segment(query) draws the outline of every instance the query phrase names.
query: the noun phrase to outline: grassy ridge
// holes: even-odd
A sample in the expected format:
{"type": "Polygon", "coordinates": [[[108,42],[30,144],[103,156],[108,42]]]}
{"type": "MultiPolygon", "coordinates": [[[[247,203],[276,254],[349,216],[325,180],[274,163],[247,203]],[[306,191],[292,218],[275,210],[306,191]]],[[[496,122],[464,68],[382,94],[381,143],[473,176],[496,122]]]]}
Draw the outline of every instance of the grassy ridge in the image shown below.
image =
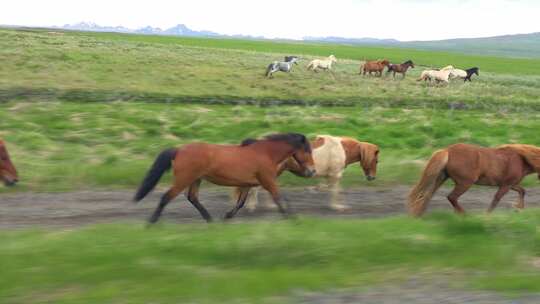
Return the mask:
{"type": "Polygon", "coordinates": [[[538,211],[527,211],[519,214],[501,214],[490,217],[474,216],[460,218],[447,214],[433,214],[425,220],[412,221],[402,217],[379,220],[336,220],[302,219],[298,221],[262,222],[241,223],[232,225],[162,225],[148,230],[132,224],[105,225],[65,231],[38,231],[0,232],[2,243],[0,250],[0,297],[10,303],[92,303],[101,302],[158,303],[187,301],[199,303],[214,303],[218,301],[228,303],[250,302],[283,303],[285,299],[274,296],[286,296],[294,291],[366,286],[405,279],[412,274],[429,279],[431,275],[444,271],[446,280],[465,286],[517,292],[540,291],[540,275],[533,264],[539,258],[540,240],[537,228],[540,218],[538,211]]]}
{"type": "MultiPolygon", "coordinates": [[[[370,106],[448,108],[455,104],[466,104],[469,108],[523,110],[540,109],[540,76],[524,76],[505,66],[506,59],[494,60],[494,65],[503,68],[505,75],[486,73],[482,67],[481,75],[470,84],[458,81],[447,87],[428,86],[415,81],[422,68],[417,68],[411,71],[405,81],[358,76],[359,61],[340,59],[336,67],[335,74],[309,72],[304,68],[307,58],[289,74],[280,73],[272,80],[265,79],[263,75],[267,64],[283,55],[215,48],[203,48],[183,45],[182,38],[82,33],[70,33],[28,32],[0,30],[0,56],[3,66],[0,70],[0,101],[64,101],[93,102],[116,101],[224,103],[231,104],[252,103],[261,104],[358,105],[370,106]],[[171,43],[152,42],[153,39],[173,39],[171,43]],[[135,41],[140,38],[150,40],[146,42],[135,41]]],[[[435,51],[428,58],[434,58],[441,61],[437,65],[458,64],[439,56],[435,51]]],[[[208,43],[245,43],[241,41],[217,40],[207,39],[208,43]]],[[[518,64],[519,69],[534,67],[534,63],[518,64]]],[[[399,56],[408,57],[400,54],[409,50],[387,50],[399,56]]],[[[460,55],[463,60],[468,60],[472,57],[460,55]]],[[[285,48],[281,51],[289,53],[294,51],[285,48]]],[[[266,51],[274,51],[271,43],[266,51]]],[[[538,72],[540,67],[532,70],[538,72]]]]}
{"type": "MultiPolygon", "coordinates": [[[[297,106],[261,107],[251,106],[158,104],[125,102],[78,104],[53,102],[39,103],[9,102],[0,106],[0,136],[8,142],[14,162],[18,165],[22,182],[18,190],[63,190],[98,187],[132,187],[138,184],[153,160],[162,149],[194,141],[237,144],[244,138],[261,136],[269,133],[296,131],[312,136],[319,134],[347,135],[378,144],[382,148],[378,180],[370,185],[382,185],[396,183],[413,183],[417,178],[423,162],[434,150],[456,142],[465,142],[491,146],[513,142],[518,142],[539,145],[540,114],[536,112],[526,113],[489,112],[469,110],[403,109],[388,108],[338,107],[328,108],[297,106]]],[[[346,171],[345,180],[347,184],[358,186],[363,179],[356,165],[346,171]]],[[[282,183],[292,185],[316,182],[285,175],[282,183]]]]}
{"type": "Polygon", "coordinates": [[[122,42],[154,43],[227,49],[244,50],[254,52],[286,53],[317,56],[326,56],[333,54],[338,58],[357,60],[374,60],[380,58],[386,58],[395,62],[402,62],[410,58],[419,65],[441,67],[450,64],[462,67],[480,66],[482,70],[495,73],[523,75],[540,75],[540,59],[529,59],[507,58],[489,56],[467,55],[449,52],[417,50],[406,48],[336,45],[319,43],[262,41],[234,39],[214,39],[139,35],[130,35],[114,33],[85,33],[79,32],[80,37],[90,36],[106,40],[122,42]]]}

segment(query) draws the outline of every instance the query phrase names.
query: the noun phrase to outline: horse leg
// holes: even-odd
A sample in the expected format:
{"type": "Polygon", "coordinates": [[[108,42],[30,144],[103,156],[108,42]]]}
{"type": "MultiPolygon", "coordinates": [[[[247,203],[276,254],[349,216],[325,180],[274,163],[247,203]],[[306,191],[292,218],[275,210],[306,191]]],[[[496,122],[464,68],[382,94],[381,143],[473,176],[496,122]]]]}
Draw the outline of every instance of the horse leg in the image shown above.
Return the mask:
{"type": "Polygon", "coordinates": [[[456,184],[454,188],[451,193],[447,196],[447,198],[454,208],[455,211],[460,214],[464,214],[465,213],[464,209],[460,206],[458,202],[458,198],[463,194],[471,187],[473,183],[465,183],[461,184],[457,183],[456,184]]]}
{"type": "Polygon", "coordinates": [[[175,198],[179,193],[181,193],[184,187],[178,187],[175,185],[172,187],[162,196],[159,204],[152,215],[148,220],[149,224],[152,224],[157,222],[163,210],[169,202],[175,198]]]}
{"type": "Polygon", "coordinates": [[[188,191],[187,199],[200,213],[203,218],[208,222],[212,222],[212,218],[211,216],[204,206],[200,203],[198,198],[199,190],[201,182],[201,178],[192,183],[188,191]]]}
{"type": "Polygon", "coordinates": [[[489,213],[490,213],[494,210],[501,199],[510,189],[511,187],[507,185],[503,185],[505,186],[500,186],[493,199],[490,206],[487,211],[489,213]]]}
{"type": "Polygon", "coordinates": [[[525,189],[518,185],[515,185],[511,187],[511,189],[519,193],[519,198],[517,203],[512,206],[519,209],[524,209],[525,205],[524,204],[524,198],[526,193],[525,189]]]}
{"type": "Polygon", "coordinates": [[[341,176],[331,176],[333,177],[328,177],[328,183],[330,188],[331,194],[331,198],[330,205],[331,209],[339,211],[343,211],[347,209],[349,209],[349,207],[341,203],[344,201],[342,200],[340,183],[339,183],[341,176]]]}
{"type": "Polygon", "coordinates": [[[245,188],[241,188],[239,197],[235,207],[231,210],[227,212],[224,218],[225,220],[233,218],[236,214],[244,205],[248,197],[248,196],[250,189],[249,187],[243,187],[245,188]]]}
{"type": "Polygon", "coordinates": [[[285,217],[283,218],[288,218],[289,214],[288,210],[287,210],[282,206],[281,202],[282,198],[280,194],[277,186],[275,181],[275,177],[274,177],[270,174],[260,174],[257,178],[261,186],[270,193],[274,202],[278,208],[279,212],[285,217]]]}

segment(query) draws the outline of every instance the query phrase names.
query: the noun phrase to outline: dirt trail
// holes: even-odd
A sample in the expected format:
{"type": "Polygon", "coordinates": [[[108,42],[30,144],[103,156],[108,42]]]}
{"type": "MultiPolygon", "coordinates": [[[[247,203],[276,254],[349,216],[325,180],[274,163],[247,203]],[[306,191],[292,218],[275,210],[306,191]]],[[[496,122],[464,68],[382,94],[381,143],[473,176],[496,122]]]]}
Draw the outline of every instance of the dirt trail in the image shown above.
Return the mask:
{"type": "MultiPolygon", "coordinates": [[[[65,227],[99,223],[131,220],[144,221],[156,207],[160,194],[164,192],[160,188],[139,204],[133,204],[131,200],[133,191],[115,191],[51,193],[30,193],[0,194],[0,227],[58,226],[65,227]]],[[[338,212],[328,208],[329,193],[302,188],[284,189],[284,193],[296,213],[303,215],[341,217],[378,217],[405,213],[405,199],[410,187],[398,186],[390,188],[359,188],[349,189],[343,192],[344,199],[351,208],[344,212],[338,212]]],[[[201,191],[201,201],[215,218],[221,218],[232,205],[228,203],[230,193],[224,188],[214,188],[201,191]]],[[[181,196],[167,206],[162,219],[178,223],[202,221],[201,217],[185,198],[181,196]]],[[[493,188],[479,187],[471,190],[462,197],[462,204],[466,210],[486,209],[495,191],[493,188]]],[[[243,208],[236,217],[241,220],[278,217],[277,211],[265,209],[264,204],[260,204],[260,208],[253,213],[243,208]]],[[[428,211],[436,209],[451,210],[450,204],[445,199],[450,189],[446,188],[440,190],[435,196],[428,211]]],[[[526,199],[526,207],[540,207],[540,189],[529,189],[526,199]]],[[[509,209],[518,196],[511,191],[499,205],[499,209],[509,209]]],[[[267,193],[262,193],[260,201],[267,199],[267,193]]]]}

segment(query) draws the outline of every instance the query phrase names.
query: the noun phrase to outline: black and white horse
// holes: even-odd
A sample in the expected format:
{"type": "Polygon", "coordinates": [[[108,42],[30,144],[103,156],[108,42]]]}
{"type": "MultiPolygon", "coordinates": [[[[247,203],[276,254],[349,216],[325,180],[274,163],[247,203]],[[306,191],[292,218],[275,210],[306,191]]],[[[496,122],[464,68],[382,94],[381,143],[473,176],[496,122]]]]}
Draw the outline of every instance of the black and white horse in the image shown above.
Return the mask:
{"type": "Polygon", "coordinates": [[[285,56],[285,61],[281,62],[277,61],[274,62],[269,65],[268,66],[266,70],[266,77],[271,78],[269,77],[273,77],[273,73],[280,71],[285,72],[290,72],[292,69],[293,64],[298,64],[298,60],[299,60],[297,56],[285,56]]]}

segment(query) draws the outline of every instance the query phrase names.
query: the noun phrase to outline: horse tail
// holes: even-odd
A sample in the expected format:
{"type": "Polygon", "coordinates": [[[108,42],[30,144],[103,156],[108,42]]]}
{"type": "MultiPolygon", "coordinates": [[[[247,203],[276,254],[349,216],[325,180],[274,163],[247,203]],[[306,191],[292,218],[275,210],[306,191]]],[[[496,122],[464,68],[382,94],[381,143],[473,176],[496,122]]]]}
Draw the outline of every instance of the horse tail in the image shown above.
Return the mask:
{"type": "Polygon", "coordinates": [[[434,153],[423,171],[421,179],[415,186],[410,193],[408,199],[408,208],[410,214],[417,217],[422,215],[433,195],[448,177],[445,170],[448,160],[448,150],[439,150],[434,153]]]}
{"type": "Polygon", "coordinates": [[[163,174],[170,169],[172,165],[172,161],[175,157],[177,150],[176,148],[171,148],[161,152],[157,157],[149,171],[147,173],[136,194],[133,201],[138,202],[144,198],[147,194],[153,190],[163,174]]]}

